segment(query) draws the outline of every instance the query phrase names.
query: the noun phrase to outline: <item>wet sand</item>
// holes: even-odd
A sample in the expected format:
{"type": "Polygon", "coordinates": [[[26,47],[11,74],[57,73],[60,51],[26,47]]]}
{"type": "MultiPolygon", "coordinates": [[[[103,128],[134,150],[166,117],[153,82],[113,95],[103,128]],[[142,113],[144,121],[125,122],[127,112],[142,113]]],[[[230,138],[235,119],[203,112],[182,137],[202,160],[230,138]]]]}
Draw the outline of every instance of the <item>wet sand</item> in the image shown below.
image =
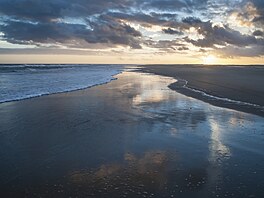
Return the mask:
{"type": "Polygon", "coordinates": [[[264,132],[264,119],[258,116],[213,106],[209,104],[180,94],[167,87],[176,80],[170,78],[134,72],[126,72],[116,76],[119,79],[107,84],[79,91],[52,95],[20,101],[0,104],[0,187],[0,197],[159,197],[235,197],[239,198],[250,197],[261,197],[264,193],[264,132]]]}
{"type": "Polygon", "coordinates": [[[172,77],[173,77],[179,80],[186,80],[170,85],[171,88],[181,93],[210,103],[217,106],[229,108],[264,116],[264,66],[217,66],[195,65],[145,65],[141,71],[172,77]],[[244,102],[261,106],[259,107],[252,105],[241,104],[222,100],[217,100],[207,97],[200,93],[194,92],[189,89],[186,89],[181,86],[187,81],[188,81],[187,87],[201,91],[213,96],[244,102]]]}

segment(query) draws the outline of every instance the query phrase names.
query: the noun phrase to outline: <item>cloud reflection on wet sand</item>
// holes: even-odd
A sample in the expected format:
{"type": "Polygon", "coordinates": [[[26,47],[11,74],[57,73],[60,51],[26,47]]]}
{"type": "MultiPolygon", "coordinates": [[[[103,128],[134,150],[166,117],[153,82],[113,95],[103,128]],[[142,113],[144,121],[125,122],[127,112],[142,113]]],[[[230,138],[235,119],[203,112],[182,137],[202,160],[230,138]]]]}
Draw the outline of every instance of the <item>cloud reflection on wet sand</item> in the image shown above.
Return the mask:
{"type": "Polygon", "coordinates": [[[145,153],[141,157],[131,153],[127,153],[124,155],[124,159],[122,163],[105,164],[94,170],[90,170],[76,171],[69,174],[70,186],[77,186],[82,189],[83,189],[92,196],[112,196],[116,197],[120,196],[139,196],[143,197],[164,196],[173,196],[188,191],[198,191],[206,182],[206,172],[198,169],[188,172],[178,169],[176,164],[170,166],[177,161],[179,157],[176,155],[171,153],[167,153],[163,151],[150,151],[145,153]]]}
{"type": "Polygon", "coordinates": [[[12,140],[12,152],[0,153],[5,164],[1,165],[3,176],[0,181],[7,186],[4,193],[14,193],[13,195],[52,197],[178,197],[221,197],[228,196],[239,197],[263,194],[262,166],[264,158],[263,153],[263,118],[226,109],[215,107],[200,101],[182,95],[166,87],[175,79],[134,72],[125,72],[118,75],[118,79],[108,84],[85,90],[69,93],[48,96],[2,106],[1,112],[5,112],[6,119],[0,120],[1,125],[6,133],[1,133],[0,146],[2,152],[10,149],[5,140],[12,140]],[[20,176],[10,169],[16,163],[16,169],[20,176]],[[36,110],[29,114],[27,110],[33,106],[36,110]]]}

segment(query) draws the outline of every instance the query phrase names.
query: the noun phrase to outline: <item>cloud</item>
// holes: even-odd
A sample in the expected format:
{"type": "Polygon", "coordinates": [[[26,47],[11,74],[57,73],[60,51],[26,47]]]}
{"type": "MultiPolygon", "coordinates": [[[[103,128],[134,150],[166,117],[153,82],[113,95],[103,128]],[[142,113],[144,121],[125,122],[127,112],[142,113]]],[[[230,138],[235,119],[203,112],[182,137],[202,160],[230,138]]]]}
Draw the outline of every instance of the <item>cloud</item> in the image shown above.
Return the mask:
{"type": "Polygon", "coordinates": [[[184,47],[179,47],[178,50],[181,51],[185,51],[189,50],[189,48],[187,47],[182,46],[184,47]]]}
{"type": "Polygon", "coordinates": [[[236,19],[236,20],[240,25],[245,26],[258,26],[262,28],[263,30],[264,20],[264,1],[260,0],[245,0],[238,4],[240,5],[232,10],[231,11],[231,16],[236,19]]]}
{"type": "Polygon", "coordinates": [[[181,39],[176,39],[172,40],[164,40],[156,41],[148,40],[148,42],[144,43],[149,47],[159,49],[160,49],[160,53],[175,53],[183,51],[188,49],[183,42],[183,40],[181,39]]]}
{"type": "Polygon", "coordinates": [[[145,1],[145,2],[142,7],[145,7],[157,10],[167,11],[184,10],[188,11],[189,12],[193,11],[194,9],[198,9],[205,8],[203,7],[207,4],[207,0],[148,0],[150,1],[145,1]]]}
{"type": "Polygon", "coordinates": [[[175,29],[169,28],[165,29],[163,29],[163,32],[167,34],[176,35],[183,35],[183,32],[180,31],[175,29]]]}
{"type": "Polygon", "coordinates": [[[259,24],[264,25],[264,1],[262,0],[252,0],[253,3],[256,9],[256,15],[254,19],[253,18],[253,22],[257,23],[261,23],[259,24]]]}
{"type": "Polygon", "coordinates": [[[184,23],[191,25],[195,25],[203,22],[198,18],[194,17],[185,17],[187,18],[183,18],[182,21],[184,23]]]}
{"type": "Polygon", "coordinates": [[[90,25],[92,29],[88,29],[87,26],[78,24],[71,24],[54,22],[44,23],[39,23],[35,24],[18,21],[9,21],[5,23],[7,24],[1,26],[0,29],[4,34],[3,38],[7,41],[11,43],[20,44],[65,44],[66,46],[77,47],[82,47],[87,43],[102,43],[112,45],[124,45],[129,46],[132,48],[141,48],[140,43],[140,39],[141,33],[137,31],[133,28],[128,25],[120,23],[116,23],[112,21],[104,21],[99,23],[91,22],[90,25]]]}
{"type": "Polygon", "coordinates": [[[119,10],[125,9],[129,6],[133,4],[133,1],[129,0],[114,0],[110,1],[106,0],[77,0],[73,1],[69,0],[44,0],[46,1],[38,0],[1,0],[0,5],[0,13],[12,17],[19,19],[28,19],[36,21],[51,21],[49,20],[65,17],[88,17],[94,14],[99,14],[106,11],[108,9],[121,9],[119,10]]]}
{"type": "Polygon", "coordinates": [[[186,41],[191,43],[196,46],[203,47],[215,47],[215,45],[219,45],[224,46],[229,45],[227,44],[243,47],[241,46],[258,45],[263,45],[264,43],[263,39],[258,39],[254,36],[248,35],[243,34],[238,31],[232,29],[226,25],[224,26],[215,25],[211,22],[210,21],[204,22],[198,20],[195,22],[191,22],[190,24],[197,29],[198,33],[203,36],[203,38],[195,40],[187,38],[185,39],[186,41]]]}
{"type": "Polygon", "coordinates": [[[247,47],[243,47],[229,46],[223,48],[219,48],[215,50],[215,53],[226,58],[243,57],[259,57],[264,55],[264,46],[260,46],[256,45],[256,46],[247,47]]]}
{"type": "Polygon", "coordinates": [[[39,48],[44,48],[48,46],[56,48],[61,47],[72,49],[80,48],[87,49],[107,49],[111,50],[121,46],[133,49],[151,49],[156,52],[178,53],[182,51],[186,51],[200,54],[209,50],[224,54],[239,55],[234,49],[240,49],[242,56],[248,55],[253,56],[263,55],[256,50],[262,50],[264,43],[263,38],[264,0],[236,0],[231,2],[223,0],[219,1],[213,0],[114,0],[77,0],[73,1],[69,0],[0,0],[0,40],[15,44],[33,45],[39,48]],[[233,17],[244,29],[235,24],[228,24],[227,19],[228,16],[233,17]]]}
{"type": "Polygon", "coordinates": [[[258,36],[263,37],[264,36],[264,32],[260,30],[257,30],[253,32],[254,37],[255,36],[258,36]]]}
{"type": "Polygon", "coordinates": [[[138,12],[132,12],[128,13],[118,12],[108,12],[100,16],[103,17],[112,17],[112,20],[122,20],[127,22],[131,22],[139,24],[145,27],[158,26],[164,27],[168,27],[172,26],[175,27],[180,25],[177,17],[178,15],[177,14],[165,13],[161,14],[161,13],[152,12],[147,14],[148,13],[138,12]]]}

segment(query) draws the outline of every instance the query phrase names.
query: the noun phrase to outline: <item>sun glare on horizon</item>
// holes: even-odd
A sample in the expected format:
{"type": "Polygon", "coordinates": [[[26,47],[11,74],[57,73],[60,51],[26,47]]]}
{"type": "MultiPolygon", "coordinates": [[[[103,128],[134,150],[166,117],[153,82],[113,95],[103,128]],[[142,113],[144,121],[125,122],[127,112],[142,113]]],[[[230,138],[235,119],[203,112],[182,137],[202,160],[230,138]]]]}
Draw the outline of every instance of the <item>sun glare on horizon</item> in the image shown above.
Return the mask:
{"type": "Polygon", "coordinates": [[[216,62],[216,57],[213,55],[209,55],[204,57],[203,58],[203,64],[215,64],[216,62]]]}

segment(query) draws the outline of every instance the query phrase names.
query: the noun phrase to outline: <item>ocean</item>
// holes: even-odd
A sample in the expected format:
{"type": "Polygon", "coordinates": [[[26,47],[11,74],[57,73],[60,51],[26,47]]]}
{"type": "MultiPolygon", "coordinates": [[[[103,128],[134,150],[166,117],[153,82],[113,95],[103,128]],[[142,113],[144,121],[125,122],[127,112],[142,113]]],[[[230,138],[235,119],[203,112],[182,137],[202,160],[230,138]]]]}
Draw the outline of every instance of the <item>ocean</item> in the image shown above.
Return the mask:
{"type": "Polygon", "coordinates": [[[74,65],[70,64],[66,65],[65,64],[61,65],[33,65],[21,64],[19,65],[0,65],[0,103],[30,98],[45,95],[70,91],[82,89],[90,87],[97,85],[106,83],[114,79],[113,76],[119,73],[124,69],[124,65],[74,65]]]}

